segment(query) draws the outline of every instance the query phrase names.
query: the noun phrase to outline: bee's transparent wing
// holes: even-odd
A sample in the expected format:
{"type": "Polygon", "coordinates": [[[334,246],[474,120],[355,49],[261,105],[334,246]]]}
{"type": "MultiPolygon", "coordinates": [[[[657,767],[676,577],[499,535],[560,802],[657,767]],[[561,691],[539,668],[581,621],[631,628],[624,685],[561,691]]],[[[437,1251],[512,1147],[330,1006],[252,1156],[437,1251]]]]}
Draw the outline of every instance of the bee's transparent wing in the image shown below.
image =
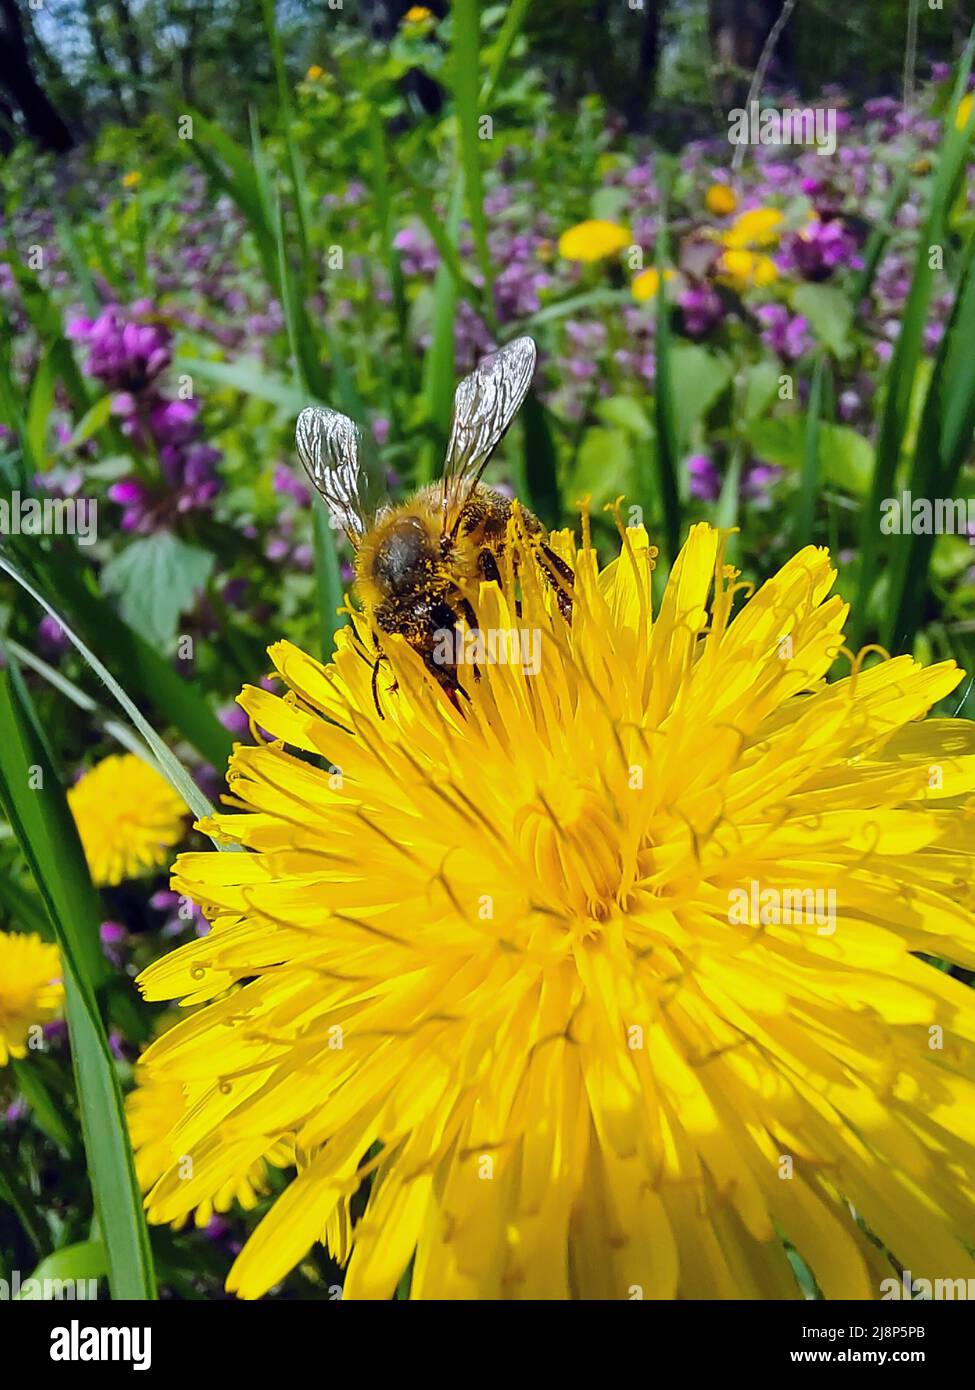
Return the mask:
{"type": "Polygon", "coordinates": [[[521,337],[480,362],[474,372],[460,382],[455,393],[453,418],[443,477],[444,532],[450,532],[454,528],[464,505],[477,483],[492,453],[509,427],[531,384],[536,364],[536,348],[531,338],[521,337]]]}
{"type": "Polygon", "coordinates": [[[332,515],[344,529],[353,545],[357,545],[366,528],[361,492],[365,482],[359,459],[359,432],[354,422],[346,416],[325,407],[310,407],[301,411],[296,425],[296,444],[298,455],[311,481],[326,502],[332,515]]]}

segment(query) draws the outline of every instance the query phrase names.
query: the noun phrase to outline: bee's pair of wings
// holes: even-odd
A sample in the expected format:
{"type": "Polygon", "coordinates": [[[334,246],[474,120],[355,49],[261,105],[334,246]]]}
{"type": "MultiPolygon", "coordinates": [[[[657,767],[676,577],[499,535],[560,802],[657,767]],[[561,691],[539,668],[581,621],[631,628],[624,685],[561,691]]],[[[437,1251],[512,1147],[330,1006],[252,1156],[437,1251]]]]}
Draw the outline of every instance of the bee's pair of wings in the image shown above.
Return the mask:
{"type": "MultiPolygon", "coordinates": [[[[453,418],[443,475],[443,532],[451,534],[492,453],[507,430],[530,387],[536,363],[536,350],[532,339],[523,336],[480,362],[474,372],[460,382],[455,393],[453,418]]],[[[360,463],[358,429],[351,419],[326,407],[311,407],[300,412],[295,436],[298,454],[307,474],[354,545],[358,544],[368,525],[363,496],[365,482],[360,463]]]]}

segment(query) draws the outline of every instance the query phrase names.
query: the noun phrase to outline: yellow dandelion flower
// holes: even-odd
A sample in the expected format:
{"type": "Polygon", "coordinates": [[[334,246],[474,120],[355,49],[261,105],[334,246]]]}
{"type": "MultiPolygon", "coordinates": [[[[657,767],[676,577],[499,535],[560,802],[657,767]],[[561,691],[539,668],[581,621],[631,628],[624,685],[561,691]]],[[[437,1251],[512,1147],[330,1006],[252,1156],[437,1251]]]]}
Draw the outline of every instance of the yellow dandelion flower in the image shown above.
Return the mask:
{"type": "Polygon", "coordinates": [[[971,115],[973,103],[973,95],[969,92],[960,102],[956,114],[955,125],[958,130],[964,130],[967,126],[971,115]]]}
{"type": "Polygon", "coordinates": [[[563,232],[558,241],[559,255],[568,260],[591,263],[611,256],[631,243],[631,233],[629,227],[606,220],[591,219],[581,222],[563,232]]]}
{"type": "Polygon", "coordinates": [[[59,953],[56,947],[45,943],[36,935],[0,932],[0,1066],[6,1065],[11,1059],[25,1057],[30,1028],[49,1021],[60,1011],[63,1001],[62,974],[59,953]]]}
{"type": "Polygon", "coordinates": [[[181,838],[186,810],[183,802],[160,773],[133,754],[107,756],[68,790],[68,798],[95,885],[112,886],[165,865],[172,848],[181,838]]]}
{"type": "Polygon", "coordinates": [[[422,6],[412,6],[406,11],[402,22],[404,26],[420,26],[434,20],[434,16],[432,12],[429,8],[422,6]]]}
{"type": "Polygon", "coordinates": [[[558,532],[550,543],[576,573],[571,624],[514,534],[502,584],[482,584],[476,599],[479,631],[532,634],[537,661],[485,661],[456,707],[402,639],[388,639],[375,707],[371,634],[355,619],[327,668],[286,641],[270,649],[287,694],[246,687],[239,702],[273,742],[234,750],[230,780],[244,812],[216,814],[209,828],[250,852],[181,854],[172,884],[204,907],[213,932],[159,960],[140,977],[145,996],[203,1006],[153,1044],[140,1069],[145,1086],[184,1086],[184,1116],[148,1127],[153,1219],[175,1222],[279,1142],[294,1146],[299,1171],[254,1231],[231,1271],[227,1288],[248,1299],[263,1295],[320,1240],[345,1265],[345,1297],[389,1298],[412,1260],[412,1298],[621,1298],[800,1298],[783,1242],[799,1250],[826,1297],[878,1298],[879,1279],[894,1273],[875,1240],[918,1277],[970,1274],[975,1228],[975,994],[922,955],[974,965],[975,724],[943,718],[919,722],[962,678],[952,661],[925,668],[909,656],[846,667],[843,604],[826,550],[807,546],[743,604],[718,531],[695,525],[677,559],[656,614],[651,605],[652,550],[642,527],[625,531],[622,554],[601,570],[590,545],[558,532]]]}
{"type": "Polygon", "coordinates": [[[306,80],[313,82],[321,80],[325,74],[325,70],[320,66],[316,64],[309,67],[306,74],[306,80]]]}
{"type": "MultiPolygon", "coordinates": [[[[631,282],[631,290],[634,296],[638,301],[643,302],[654,299],[658,293],[660,281],[660,275],[655,267],[650,267],[637,274],[631,282]]],[[[666,284],[674,279],[674,271],[665,268],[663,277],[666,284]]]]}
{"type": "Polygon", "coordinates": [[[755,208],[741,213],[721,236],[722,244],[729,249],[761,249],[775,246],[779,240],[784,219],[783,215],[779,210],[772,208],[755,208]]]}
{"type": "Polygon", "coordinates": [[[125,188],[131,189],[137,187],[142,179],[142,175],[140,171],[133,170],[125,173],[122,178],[122,183],[125,188]]]}
{"type": "Polygon", "coordinates": [[[709,186],[705,194],[705,202],[709,211],[716,216],[726,216],[735,211],[738,201],[734,189],[725,184],[716,183],[709,186]]]}
{"type": "Polygon", "coordinates": [[[726,250],[718,263],[718,275],[721,280],[741,292],[754,287],[762,288],[774,283],[778,277],[778,269],[773,259],[766,255],[747,250],[726,250]]]}

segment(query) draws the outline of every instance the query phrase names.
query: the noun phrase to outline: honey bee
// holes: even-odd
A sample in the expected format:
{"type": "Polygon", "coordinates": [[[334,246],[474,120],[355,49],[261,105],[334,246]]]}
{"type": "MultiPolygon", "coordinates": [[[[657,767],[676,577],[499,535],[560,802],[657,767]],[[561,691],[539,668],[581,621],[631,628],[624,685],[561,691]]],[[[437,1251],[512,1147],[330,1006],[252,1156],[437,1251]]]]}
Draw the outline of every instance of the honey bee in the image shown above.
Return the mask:
{"type": "MultiPolygon", "coordinates": [[[[372,677],[373,697],[381,715],[377,683],[384,635],[401,634],[453,700],[467,693],[458,682],[456,667],[434,659],[439,633],[454,631],[461,620],[472,630],[478,625],[471,599],[481,581],[501,583],[501,563],[514,504],[504,494],[479,482],[485,466],[510,425],[531,384],[537,358],[533,340],[523,336],[484,360],[458,384],[442,480],[422,487],[403,503],[382,505],[371,514],[363,501],[366,481],[360,464],[359,433],[352,419],[329,409],[313,406],[300,412],[296,433],[297,452],[309,478],[348,537],[355,553],[355,596],[372,630],[377,654],[372,677]]],[[[555,591],[560,613],[571,619],[573,571],[549,546],[546,529],[534,514],[518,503],[521,525],[546,581],[555,591]]]]}

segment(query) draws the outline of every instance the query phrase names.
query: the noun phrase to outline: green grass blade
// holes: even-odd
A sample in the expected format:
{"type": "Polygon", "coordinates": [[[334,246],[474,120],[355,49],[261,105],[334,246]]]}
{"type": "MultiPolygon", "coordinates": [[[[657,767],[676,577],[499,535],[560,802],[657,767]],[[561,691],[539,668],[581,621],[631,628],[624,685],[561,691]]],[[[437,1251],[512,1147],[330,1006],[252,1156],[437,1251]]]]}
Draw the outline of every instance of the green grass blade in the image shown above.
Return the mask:
{"type": "Polygon", "coordinates": [[[886,376],[871,490],[863,511],[860,538],[858,597],[853,609],[853,646],[860,644],[870,623],[869,603],[877,572],[880,506],[883,499],[891,495],[901,455],[918,365],[923,353],[923,332],[927,319],[934,282],[929,247],[944,245],[948,215],[965,168],[975,117],[974,109],[965,130],[956,129],[955,120],[975,54],[975,30],[972,31],[956,79],[954,98],[945,117],[945,133],[941,145],[928,216],[920,236],[912,282],[901,320],[901,328],[886,376]]]}
{"type": "Polygon", "coordinates": [[[125,1118],[121,1089],[95,993],[106,971],[99,941],[101,910],[64,792],[6,671],[0,674],[0,799],[43,899],[60,948],[65,982],[67,1017],[88,1168],[96,1214],[103,1235],[113,1299],[147,1300],[156,1297],[153,1265],[125,1118]]]}
{"type": "MultiPolygon", "coordinates": [[[[975,432],[975,240],[969,244],[952,316],[939,348],[918,431],[908,488],[913,498],[952,499],[975,432]]],[[[890,600],[881,631],[881,641],[891,649],[910,651],[922,616],[924,599],[928,591],[928,574],[936,537],[932,535],[899,534],[887,538],[893,549],[890,600]]]]}
{"type": "Polygon", "coordinates": [[[797,550],[812,541],[812,536],[816,502],[819,491],[820,473],[819,463],[820,431],[824,391],[825,354],[819,353],[814,364],[805,424],[803,447],[803,457],[799,489],[794,506],[792,537],[793,548],[797,550]]]}
{"type": "Polygon", "coordinates": [[[52,617],[58,622],[65,634],[109,691],[142,736],[152,757],[158,764],[160,769],[197,818],[212,814],[212,805],[135,705],[107,668],[72,629],[63,616],[57,612],[9,559],[0,554],[0,568],[8,574],[52,617]]]}
{"type": "MultiPolygon", "coordinates": [[[[454,325],[457,295],[455,280],[446,261],[442,259],[434,279],[433,339],[424,360],[423,386],[433,440],[421,450],[418,482],[429,482],[434,478],[447,443],[452,411],[455,382],[455,340],[454,325]]],[[[455,244],[459,228],[463,203],[463,180],[458,172],[454,184],[447,224],[451,245],[455,244]]]]}
{"type": "Polygon", "coordinates": [[[559,487],[556,449],[546,410],[538,399],[534,390],[530,390],[521,408],[524,445],[524,459],[523,472],[528,494],[525,500],[549,529],[557,527],[562,519],[562,504],[559,487]]]}
{"type": "Polygon", "coordinates": [[[35,1057],[29,1060],[15,1059],[11,1062],[12,1072],[18,1089],[32,1111],[35,1122],[44,1134],[56,1144],[65,1157],[79,1156],[76,1137],[65,1123],[62,1111],[41,1078],[35,1057]]]}
{"type": "Polygon", "coordinates": [[[670,565],[676,558],[680,545],[681,515],[679,484],[679,434],[674,400],[673,371],[671,356],[671,312],[666,291],[665,273],[668,269],[669,254],[667,222],[671,173],[669,165],[661,163],[656,264],[659,280],[656,299],[656,370],[654,408],[657,439],[657,460],[660,472],[660,486],[664,512],[664,524],[670,565]]]}
{"type": "Polygon", "coordinates": [[[910,166],[904,166],[896,176],[881,218],[873,227],[864,248],[863,265],[855,278],[851,296],[855,310],[871,292],[879,263],[890,240],[894,225],[894,219],[906,193],[912,177],[910,166]]]}
{"type": "Polygon", "coordinates": [[[335,535],[329,524],[329,516],[323,500],[317,496],[313,500],[313,534],[315,561],[315,571],[321,639],[322,661],[327,662],[332,659],[335,635],[346,621],[337,611],[343,604],[344,594],[335,535]]]}
{"type": "Polygon", "coordinates": [[[473,234],[478,263],[484,283],[484,310],[489,324],[493,328],[495,323],[492,286],[494,277],[489,248],[487,222],[483,205],[483,181],[481,165],[481,142],[479,133],[480,49],[480,9],[478,0],[454,0],[452,35],[452,84],[458,123],[461,161],[463,166],[467,208],[473,234]]]}
{"type": "Polygon", "coordinates": [[[494,46],[494,51],[481,96],[481,105],[484,109],[490,104],[507,60],[524,24],[532,0],[512,0],[507,8],[501,30],[494,46]]]}

